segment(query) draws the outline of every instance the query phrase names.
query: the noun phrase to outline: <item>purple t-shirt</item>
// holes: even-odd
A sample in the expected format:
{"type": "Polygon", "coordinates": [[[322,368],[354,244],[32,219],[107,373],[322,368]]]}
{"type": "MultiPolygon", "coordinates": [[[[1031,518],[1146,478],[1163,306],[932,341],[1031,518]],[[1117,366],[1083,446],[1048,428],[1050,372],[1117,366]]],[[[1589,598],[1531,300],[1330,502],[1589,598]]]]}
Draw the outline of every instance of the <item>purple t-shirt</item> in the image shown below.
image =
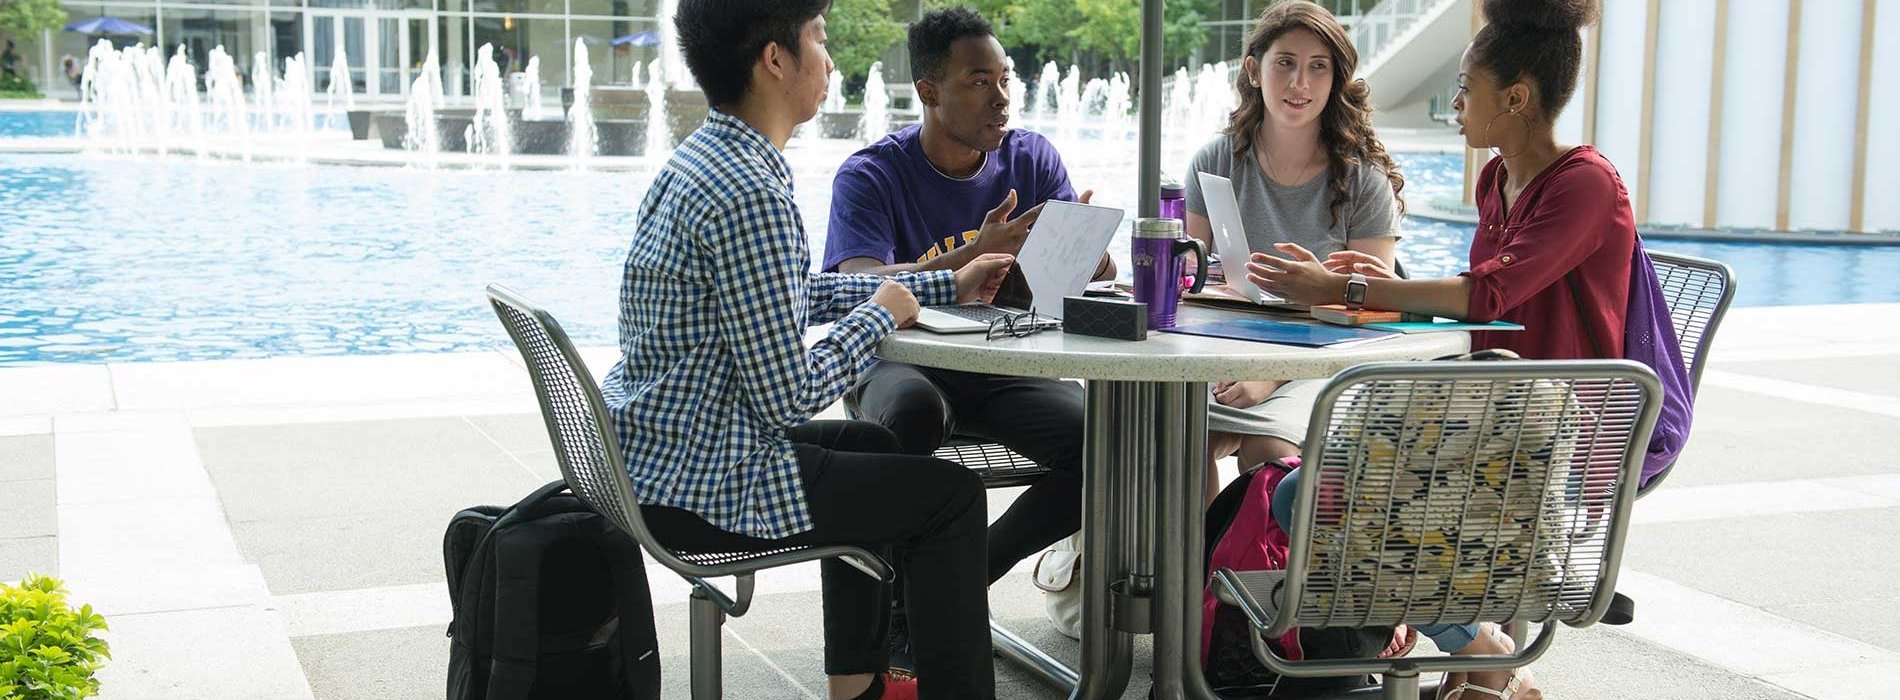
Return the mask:
{"type": "Polygon", "coordinates": [[[834,271],[843,260],[862,257],[876,259],[886,264],[923,262],[975,240],[986,213],[1004,200],[1011,188],[1018,192],[1018,204],[1012,218],[1049,199],[1073,201],[1076,197],[1058,152],[1041,134],[1019,129],[1010,130],[997,150],[990,152],[979,171],[967,179],[954,179],[941,174],[925,157],[920,139],[921,127],[915,125],[892,134],[858,151],[841,165],[835,179],[822,269],[834,271]]]}

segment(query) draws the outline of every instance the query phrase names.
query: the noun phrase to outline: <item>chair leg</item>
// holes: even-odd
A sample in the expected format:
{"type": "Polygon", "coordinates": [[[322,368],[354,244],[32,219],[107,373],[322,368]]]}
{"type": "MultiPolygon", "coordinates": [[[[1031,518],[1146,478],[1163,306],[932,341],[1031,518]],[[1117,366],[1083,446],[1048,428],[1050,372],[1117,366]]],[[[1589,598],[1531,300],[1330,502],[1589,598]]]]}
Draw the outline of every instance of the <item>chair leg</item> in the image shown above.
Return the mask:
{"type": "Polygon", "coordinates": [[[1420,696],[1420,676],[1417,668],[1399,668],[1381,675],[1381,680],[1384,691],[1384,700],[1417,700],[1420,696]]]}
{"type": "Polygon", "coordinates": [[[717,700],[722,697],[722,662],[721,637],[725,614],[707,594],[696,587],[692,592],[689,613],[691,696],[694,700],[717,700]]]}

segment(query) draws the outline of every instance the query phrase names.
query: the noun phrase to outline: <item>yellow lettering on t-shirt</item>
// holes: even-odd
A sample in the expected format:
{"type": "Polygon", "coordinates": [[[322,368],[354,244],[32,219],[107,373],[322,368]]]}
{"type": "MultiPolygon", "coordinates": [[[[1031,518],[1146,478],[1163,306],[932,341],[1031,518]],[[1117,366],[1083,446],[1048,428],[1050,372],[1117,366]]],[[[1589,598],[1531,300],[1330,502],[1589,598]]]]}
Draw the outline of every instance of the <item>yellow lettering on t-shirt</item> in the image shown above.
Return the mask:
{"type": "Polygon", "coordinates": [[[914,262],[921,263],[929,261],[961,246],[975,241],[980,236],[980,230],[973,229],[958,235],[947,236],[939,243],[934,245],[914,262]]]}

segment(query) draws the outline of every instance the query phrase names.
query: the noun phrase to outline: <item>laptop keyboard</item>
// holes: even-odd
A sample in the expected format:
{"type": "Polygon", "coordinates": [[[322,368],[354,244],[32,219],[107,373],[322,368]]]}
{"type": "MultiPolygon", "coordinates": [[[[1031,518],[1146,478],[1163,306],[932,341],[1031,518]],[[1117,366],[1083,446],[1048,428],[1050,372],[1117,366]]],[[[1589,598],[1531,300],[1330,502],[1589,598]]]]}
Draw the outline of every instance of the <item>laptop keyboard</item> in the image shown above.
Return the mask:
{"type": "Polygon", "coordinates": [[[972,321],[988,323],[998,318],[1009,316],[1012,312],[994,306],[941,306],[932,308],[941,312],[972,321]]]}

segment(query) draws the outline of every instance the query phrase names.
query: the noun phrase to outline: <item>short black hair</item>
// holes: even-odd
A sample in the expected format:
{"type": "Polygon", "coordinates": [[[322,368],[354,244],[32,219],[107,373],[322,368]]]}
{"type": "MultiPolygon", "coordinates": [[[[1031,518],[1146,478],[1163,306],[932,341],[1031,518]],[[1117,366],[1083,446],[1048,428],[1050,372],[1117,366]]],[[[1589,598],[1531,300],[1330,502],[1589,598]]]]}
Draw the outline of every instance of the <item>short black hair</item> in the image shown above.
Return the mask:
{"type": "Polygon", "coordinates": [[[1483,0],[1481,10],[1488,23],[1474,38],[1471,48],[1473,63],[1491,73],[1502,87],[1523,78],[1537,85],[1545,118],[1554,121],[1574,94],[1584,51],[1579,30],[1596,22],[1601,17],[1601,0],[1483,0]]]}
{"type": "Polygon", "coordinates": [[[951,45],[957,40],[968,37],[994,37],[994,31],[990,22],[973,9],[960,5],[929,12],[909,27],[908,34],[908,47],[913,80],[941,81],[944,77],[943,66],[950,53],[951,45]]]}
{"type": "Polygon", "coordinates": [[[752,67],[760,52],[770,43],[777,43],[796,57],[800,49],[800,33],[805,24],[829,11],[831,0],[681,0],[674,19],[681,51],[689,69],[711,106],[732,105],[742,99],[749,87],[752,67]]]}

